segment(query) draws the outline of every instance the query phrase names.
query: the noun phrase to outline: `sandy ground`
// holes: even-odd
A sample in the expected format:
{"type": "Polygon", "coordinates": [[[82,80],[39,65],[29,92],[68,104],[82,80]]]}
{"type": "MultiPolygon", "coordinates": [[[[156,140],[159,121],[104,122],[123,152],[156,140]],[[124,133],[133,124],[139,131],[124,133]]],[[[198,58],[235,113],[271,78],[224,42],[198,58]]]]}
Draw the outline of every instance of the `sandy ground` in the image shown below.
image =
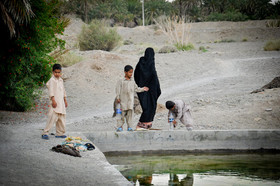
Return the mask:
{"type": "MultiPolygon", "coordinates": [[[[221,22],[217,23],[194,23],[189,41],[195,45],[196,50],[164,54],[156,53],[155,59],[162,92],[158,102],[162,106],[167,100],[182,99],[189,103],[192,107],[191,113],[195,122],[193,130],[244,129],[280,129],[280,88],[271,89],[255,94],[249,94],[254,90],[260,88],[271,81],[275,76],[280,76],[280,51],[264,51],[263,47],[267,40],[280,38],[280,28],[265,28],[265,21],[252,21],[240,23],[221,22]],[[208,52],[202,52],[197,49],[201,46],[207,47],[208,52]],[[229,38],[235,42],[218,42],[229,38]],[[242,42],[245,38],[248,42],[242,42]]],[[[37,102],[37,107],[32,111],[21,113],[0,111],[1,166],[0,171],[0,185],[47,185],[53,183],[63,185],[117,185],[117,181],[110,179],[111,172],[105,168],[110,165],[97,164],[102,159],[102,155],[84,154],[85,157],[78,159],[48,151],[53,146],[62,142],[52,136],[49,141],[43,141],[40,137],[41,131],[45,126],[48,105],[47,90],[43,88],[43,95],[37,102]],[[102,174],[107,171],[107,175],[102,174]]],[[[72,66],[63,69],[69,106],[67,110],[67,134],[74,134],[71,132],[98,131],[115,131],[116,119],[111,117],[113,112],[112,106],[115,95],[114,91],[117,80],[123,76],[123,67],[127,64],[135,66],[142,55],[146,47],[153,46],[157,52],[162,46],[170,45],[167,37],[161,32],[153,27],[117,28],[123,39],[132,41],[131,45],[123,45],[117,48],[113,52],[95,51],[89,51],[81,52],[76,49],[76,39],[83,23],[76,19],[64,32],[70,49],[78,55],[83,56],[83,61],[72,66]]],[[[156,114],[153,127],[161,129],[168,129],[166,109],[160,108],[156,114]]],[[[135,127],[140,115],[135,115],[134,123],[135,127]]],[[[180,125],[177,130],[184,130],[184,126],[180,125]]]]}

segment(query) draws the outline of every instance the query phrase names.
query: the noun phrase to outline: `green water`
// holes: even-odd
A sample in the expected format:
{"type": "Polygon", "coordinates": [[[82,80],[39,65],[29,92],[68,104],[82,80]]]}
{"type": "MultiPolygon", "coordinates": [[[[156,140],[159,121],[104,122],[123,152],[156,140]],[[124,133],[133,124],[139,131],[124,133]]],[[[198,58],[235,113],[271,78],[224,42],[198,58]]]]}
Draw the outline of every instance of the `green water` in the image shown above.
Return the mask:
{"type": "Polygon", "coordinates": [[[214,186],[245,186],[249,185],[256,186],[280,186],[280,154],[239,154],[237,155],[184,155],[162,156],[142,156],[138,155],[126,156],[107,156],[107,160],[113,165],[130,181],[137,185],[167,185],[202,186],[207,185],[214,186]]]}

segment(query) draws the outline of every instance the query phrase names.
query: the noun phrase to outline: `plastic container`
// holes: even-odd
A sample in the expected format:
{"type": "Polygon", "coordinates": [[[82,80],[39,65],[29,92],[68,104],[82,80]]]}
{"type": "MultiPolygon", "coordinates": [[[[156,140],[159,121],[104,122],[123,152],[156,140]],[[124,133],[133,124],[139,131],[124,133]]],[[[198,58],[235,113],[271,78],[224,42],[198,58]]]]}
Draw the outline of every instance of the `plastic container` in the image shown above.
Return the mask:
{"type": "Polygon", "coordinates": [[[169,130],[174,130],[174,124],[173,126],[174,117],[172,112],[170,112],[168,117],[169,125],[170,125],[169,130]]]}
{"type": "Polygon", "coordinates": [[[121,107],[119,102],[116,106],[116,116],[117,118],[121,118],[121,116],[122,112],[121,107]]]}

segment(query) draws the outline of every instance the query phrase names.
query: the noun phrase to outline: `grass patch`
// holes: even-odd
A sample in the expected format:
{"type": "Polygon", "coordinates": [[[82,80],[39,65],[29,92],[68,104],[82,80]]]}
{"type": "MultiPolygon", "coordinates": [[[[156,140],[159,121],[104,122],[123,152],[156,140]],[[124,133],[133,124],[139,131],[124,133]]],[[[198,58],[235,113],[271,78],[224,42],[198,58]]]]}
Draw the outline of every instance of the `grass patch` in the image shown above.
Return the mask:
{"type": "Polygon", "coordinates": [[[175,46],[179,51],[187,51],[195,49],[194,45],[191,43],[186,44],[188,45],[183,44],[183,45],[179,43],[176,43],[175,46]]]}
{"type": "Polygon", "coordinates": [[[208,51],[204,46],[200,46],[199,49],[199,51],[206,52],[208,51]]]}
{"type": "Polygon", "coordinates": [[[247,38],[243,38],[242,41],[243,42],[247,42],[249,40],[247,38]]]}
{"type": "Polygon", "coordinates": [[[273,41],[269,41],[265,44],[264,49],[266,51],[279,51],[280,49],[280,39],[273,41]]]}
{"type": "Polygon", "coordinates": [[[68,67],[73,65],[83,60],[83,57],[75,54],[76,53],[70,52],[68,52],[62,55],[57,58],[58,63],[62,65],[64,67],[68,67]]]}

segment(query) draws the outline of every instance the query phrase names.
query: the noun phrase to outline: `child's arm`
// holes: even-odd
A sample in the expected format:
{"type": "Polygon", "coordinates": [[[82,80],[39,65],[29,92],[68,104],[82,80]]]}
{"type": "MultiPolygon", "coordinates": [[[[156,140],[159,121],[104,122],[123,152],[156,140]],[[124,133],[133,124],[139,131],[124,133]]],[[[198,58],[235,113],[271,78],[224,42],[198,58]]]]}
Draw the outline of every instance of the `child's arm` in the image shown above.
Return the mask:
{"type": "Polygon", "coordinates": [[[136,83],[134,83],[135,92],[142,92],[147,91],[150,89],[148,87],[144,87],[142,88],[138,87],[136,83]]]}
{"type": "Polygon", "coordinates": [[[66,109],[68,107],[68,103],[67,102],[66,97],[64,97],[64,101],[66,109]]]}
{"type": "Polygon", "coordinates": [[[64,99],[65,107],[67,108],[68,107],[68,103],[66,99],[67,96],[66,93],[64,85],[63,84],[64,95],[64,99]]]}
{"type": "Polygon", "coordinates": [[[182,117],[183,113],[183,109],[182,105],[177,103],[176,105],[178,112],[176,118],[173,120],[177,119],[180,119],[182,117]]]}
{"type": "Polygon", "coordinates": [[[57,104],[55,100],[54,93],[54,83],[52,79],[50,79],[47,83],[47,85],[46,83],[49,92],[49,96],[52,102],[52,107],[55,108],[57,107],[57,104]]]}

